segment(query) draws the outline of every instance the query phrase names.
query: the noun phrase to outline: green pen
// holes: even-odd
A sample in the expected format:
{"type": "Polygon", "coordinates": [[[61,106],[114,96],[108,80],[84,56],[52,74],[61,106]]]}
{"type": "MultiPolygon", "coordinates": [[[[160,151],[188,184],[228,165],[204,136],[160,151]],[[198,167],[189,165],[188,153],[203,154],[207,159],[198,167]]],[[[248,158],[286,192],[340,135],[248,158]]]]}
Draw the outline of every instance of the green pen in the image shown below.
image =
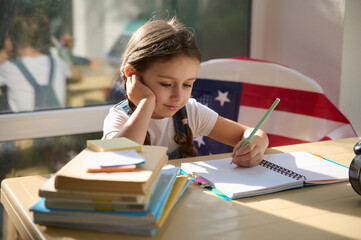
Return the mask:
{"type": "MultiPolygon", "coordinates": [[[[239,149],[242,149],[252,138],[258,130],[262,125],[264,122],[275,108],[280,101],[280,100],[281,99],[277,98],[266,113],[254,129],[246,140],[241,146],[239,149]]],[[[233,160],[236,155],[234,155],[230,163],[231,165],[233,161],[233,160]]]]}

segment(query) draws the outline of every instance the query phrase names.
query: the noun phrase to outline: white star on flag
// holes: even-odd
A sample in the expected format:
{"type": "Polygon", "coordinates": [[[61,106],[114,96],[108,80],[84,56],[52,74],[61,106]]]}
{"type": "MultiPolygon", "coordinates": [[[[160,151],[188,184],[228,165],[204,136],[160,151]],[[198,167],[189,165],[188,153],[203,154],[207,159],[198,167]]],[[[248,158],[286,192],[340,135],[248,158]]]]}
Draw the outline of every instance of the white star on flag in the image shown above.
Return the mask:
{"type": "Polygon", "coordinates": [[[218,91],[218,95],[215,99],[215,100],[220,101],[221,107],[223,107],[224,103],[227,102],[231,102],[229,98],[228,97],[228,93],[229,93],[228,91],[224,92],[224,93],[219,90],[218,91]]]}
{"type": "Polygon", "coordinates": [[[198,136],[194,138],[195,139],[193,140],[198,142],[198,148],[202,147],[200,146],[202,145],[206,145],[203,139],[204,136],[198,136]]]}

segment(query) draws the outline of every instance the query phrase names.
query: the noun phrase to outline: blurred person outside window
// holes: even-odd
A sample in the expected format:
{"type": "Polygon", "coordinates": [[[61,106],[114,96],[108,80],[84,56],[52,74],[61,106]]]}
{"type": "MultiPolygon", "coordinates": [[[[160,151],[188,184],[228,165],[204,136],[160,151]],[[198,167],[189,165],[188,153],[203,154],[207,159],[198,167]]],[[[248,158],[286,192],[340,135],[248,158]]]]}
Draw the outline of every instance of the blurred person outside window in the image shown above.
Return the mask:
{"type": "Polygon", "coordinates": [[[50,55],[49,50],[51,46],[50,26],[48,18],[40,8],[25,8],[15,13],[10,24],[9,31],[9,35],[12,40],[14,51],[13,57],[0,63],[0,86],[6,86],[8,103],[11,111],[15,112],[30,111],[45,109],[64,108],[66,105],[66,89],[67,79],[80,80],[81,76],[80,72],[59,57],[50,55]]]}

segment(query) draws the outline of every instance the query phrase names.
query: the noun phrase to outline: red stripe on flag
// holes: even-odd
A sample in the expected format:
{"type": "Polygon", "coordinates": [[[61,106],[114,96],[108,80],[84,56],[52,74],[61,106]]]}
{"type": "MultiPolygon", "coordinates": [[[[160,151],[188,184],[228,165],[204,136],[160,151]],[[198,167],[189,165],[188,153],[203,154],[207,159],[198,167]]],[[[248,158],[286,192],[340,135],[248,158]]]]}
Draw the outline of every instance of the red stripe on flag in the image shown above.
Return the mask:
{"type": "Polygon", "coordinates": [[[326,136],[324,137],[319,141],[322,141],[331,140],[333,139],[327,136],[326,136]]]}
{"type": "Polygon", "coordinates": [[[271,134],[267,133],[267,135],[269,139],[269,148],[274,147],[288,145],[298,144],[303,143],[308,143],[308,141],[306,141],[298,139],[290,138],[282,136],[271,134]]]}
{"type": "Polygon", "coordinates": [[[276,108],[276,110],[312,116],[340,122],[349,123],[348,119],[336,108],[324,94],[299,90],[277,87],[260,85],[247,83],[243,83],[242,93],[240,103],[240,105],[268,109],[272,104],[276,98],[280,98],[280,102],[276,108]]]}

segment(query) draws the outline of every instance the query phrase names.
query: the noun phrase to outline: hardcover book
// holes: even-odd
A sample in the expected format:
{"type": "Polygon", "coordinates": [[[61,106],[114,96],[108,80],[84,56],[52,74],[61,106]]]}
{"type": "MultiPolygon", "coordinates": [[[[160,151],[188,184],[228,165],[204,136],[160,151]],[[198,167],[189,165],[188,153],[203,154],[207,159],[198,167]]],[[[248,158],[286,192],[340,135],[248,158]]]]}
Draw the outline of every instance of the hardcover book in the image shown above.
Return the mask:
{"type": "Polygon", "coordinates": [[[62,190],[56,189],[54,184],[55,180],[55,176],[53,176],[39,188],[39,196],[43,198],[52,199],[71,199],[75,201],[101,201],[118,202],[122,202],[126,204],[145,204],[150,198],[151,194],[155,187],[156,180],[150,190],[147,194],[132,194],[118,193],[114,193],[87,191],[62,190]]]}
{"type": "Polygon", "coordinates": [[[128,172],[100,173],[91,173],[87,172],[87,167],[85,163],[86,157],[94,151],[87,149],[85,149],[69,162],[55,174],[55,188],[59,190],[71,190],[93,192],[123,193],[132,194],[147,194],[153,183],[159,178],[162,167],[166,164],[168,158],[166,154],[168,148],[160,146],[143,146],[141,154],[145,161],[143,164],[138,165],[134,171],[128,172]]]}

